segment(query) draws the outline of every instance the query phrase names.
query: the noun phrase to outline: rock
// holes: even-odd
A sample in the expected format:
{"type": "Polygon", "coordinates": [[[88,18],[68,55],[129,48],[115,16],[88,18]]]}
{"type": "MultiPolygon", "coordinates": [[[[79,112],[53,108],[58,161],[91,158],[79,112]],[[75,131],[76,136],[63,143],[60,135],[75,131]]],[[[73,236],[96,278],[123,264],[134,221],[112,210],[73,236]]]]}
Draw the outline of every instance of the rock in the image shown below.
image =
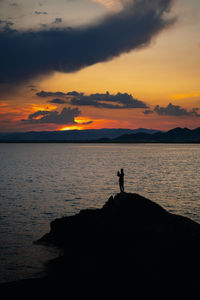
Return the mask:
{"type": "Polygon", "coordinates": [[[89,243],[92,235],[94,239],[99,236],[104,237],[113,235],[130,234],[139,238],[151,236],[163,238],[190,240],[200,237],[200,225],[188,218],[170,213],[156,203],[137,194],[125,193],[119,193],[113,199],[112,195],[101,209],[89,209],[81,210],[80,213],[73,216],[64,217],[51,222],[51,231],[39,240],[39,242],[43,242],[50,243],[69,248],[71,239],[75,239],[79,244],[79,238],[81,241],[86,239],[89,243]]]}
{"type": "Polygon", "coordinates": [[[46,267],[47,271],[46,277],[39,279],[33,279],[6,284],[1,287],[7,292],[13,290],[26,291],[27,289],[38,292],[43,291],[45,295],[51,295],[54,290],[62,295],[71,288],[79,293],[80,285],[88,293],[95,287],[95,295],[101,291],[103,297],[109,293],[118,296],[120,291],[126,299],[123,293],[137,297],[146,291],[149,298],[150,291],[154,294],[162,289],[160,296],[163,297],[163,292],[178,292],[178,295],[187,288],[191,297],[191,292],[198,290],[200,279],[200,261],[199,257],[200,249],[200,225],[188,218],[170,213],[156,203],[137,194],[125,193],[119,193],[115,197],[111,196],[101,209],[82,209],[78,214],[54,220],[51,224],[50,231],[37,242],[42,244],[59,246],[62,250],[62,255],[48,263],[46,267]]]}
{"type": "Polygon", "coordinates": [[[193,221],[188,218],[170,213],[156,203],[137,194],[125,193],[119,193],[113,199],[112,195],[101,209],[86,209],[75,215],[58,219],[52,222],[50,232],[39,240],[40,243],[53,244],[59,246],[63,249],[63,255],[55,260],[48,265],[50,278],[62,278],[68,274],[94,274],[94,276],[108,276],[114,278],[131,279],[137,284],[140,282],[162,282],[169,279],[172,282],[181,283],[186,281],[196,285],[200,278],[199,272],[200,264],[199,256],[200,244],[200,224],[193,221]],[[197,273],[194,269],[195,266],[197,273]]]}

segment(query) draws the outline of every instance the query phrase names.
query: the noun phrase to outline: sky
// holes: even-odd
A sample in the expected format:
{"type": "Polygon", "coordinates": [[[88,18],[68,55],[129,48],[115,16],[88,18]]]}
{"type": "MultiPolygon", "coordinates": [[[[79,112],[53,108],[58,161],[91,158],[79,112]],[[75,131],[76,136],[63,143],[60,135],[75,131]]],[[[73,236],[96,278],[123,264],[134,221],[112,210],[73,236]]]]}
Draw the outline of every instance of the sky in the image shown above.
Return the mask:
{"type": "Polygon", "coordinates": [[[84,129],[115,128],[143,128],[167,130],[177,127],[186,127],[191,129],[200,127],[200,88],[199,84],[200,74],[200,0],[194,0],[46,0],[0,0],[0,132],[9,132],[84,129]]]}

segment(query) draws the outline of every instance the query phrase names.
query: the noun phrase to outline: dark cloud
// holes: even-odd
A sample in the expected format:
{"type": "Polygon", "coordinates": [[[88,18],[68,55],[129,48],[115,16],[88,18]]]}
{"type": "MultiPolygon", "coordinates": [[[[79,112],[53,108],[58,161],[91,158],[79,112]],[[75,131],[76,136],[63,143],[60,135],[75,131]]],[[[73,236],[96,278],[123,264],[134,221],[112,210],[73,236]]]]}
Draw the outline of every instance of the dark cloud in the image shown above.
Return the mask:
{"type": "Polygon", "coordinates": [[[45,98],[46,97],[57,97],[72,96],[78,96],[83,94],[84,93],[80,93],[75,91],[64,93],[59,91],[55,92],[50,92],[43,91],[36,93],[37,96],[45,98]]]}
{"type": "Polygon", "coordinates": [[[20,6],[19,5],[18,3],[14,2],[12,3],[10,3],[9,6],[16,7],[20,6]]]}
{"type": "Polygon", "coordinates": [[[84,125],[88,125],[93,123],[95,121],[87,121],[89,122],[84,122],[80,123],[79,121],[79,124],[84,125]]]}
{"type": "Polygon", "coordinates": [[[72,124],[76,124],[74,118],[80,115],[80,112],[77,107],[73,109],[65,107],[61,112],[61,113],[56,112],[58,111],[38,111],[34,113],[29,115],[28,119],[25,119],[21,120],[22,122],[30,124],[53,123],[51,124],[67,124],[71,123],[72,124]],[[37,118],[40,117],[42,118],[37,118]]]}
{"type": "Polygon", "coordinates": [[[75,91],[70,92],[66,93],[67,96],[80,96],[84,95],[84,93],[80,93],[75,91]]]}
{"type": "Polygon", "coordinates": [[[170,25],[172,20],[166,20],[166,12],[169,11],[172,0],[134,0],[124,5],[124,9],[117,13],[108,16],[95,24],[78,28],[66,28],[44,29],[40,31],[35,31],[18,32],[13,30],[0,32],[0,42],[1,46],[0,51],[0,82],[4,84],[17,84],[28,80],[35,76],[48,74],[55,71],[68,72],[73,72],[96,63],[107,61],[121,54],[147,45],[151,42],[152,38],[162,30],[170,25]]]}
{"type": "Polygon", "coordinates": [[[109,94],[109,92],[108,92],[104,94],[92,94],[88,96],[82,95],[77,96],[79,97],[74,97],[68,102],[72,105],[81,106],[91,106],[99,108],[117,109],[136,108],[147,108],[146,104],[140,100],[133,98],[133,96],[126,93],[118,93],[115,95],[109,94]]]}
{"type": "MultiPolygon", "coordinates": [[[[11,27],[15,24],[13,22],[6,20],[0,20],[0,31],[10,33],[8,32],[12,32],[12,31],[11,27]]],[[[0,52],[1,54],[1,49],[0,52]]]]}
{"type": "Polygon", "coordinates": [[[44,12],[42,11],[35,11],[34,14],[39,15],[47,15],[48,14],[45,10],[44,12]]]}
{"type": "Polygon", "coordinates": [[[39,116],[43,116],[51,114],[50,113],[50,111],[38,111],[32,114],[30,114],[28,119],[31,120],[32,120],[38,117],[39,116]]]}
{"type": "Polygon", "coordinates": [[[118,109],[137,108],[148,108],[148,107],[143,101],[133,98],[132,94],[122,93],[118,93],[114,95],[108,92],[104,94],[105,93],[99,93],[88,95],[88,96],[83,93],[79,93],[75,91],[66,93],[60,92],[48,92],[42,91],[38,93],[36,93],[37,96],[44,97],[56,96],[60,97],[64,97],[64,99],[57,98],[49,101],[48,102],[56,104],[62,104],[66,103],[77,106],[90,106],[98,108],[118,109]],[[66,99],[68,100],[63,100],[66,99]]]}
{"type": "Polygon", "coordinates": [[[67,101],[62,99],[56,98],[54,99],[53,99],[47,102],[50,102],[48,103],[59,104],[65,104],[66,102],[67,101]]]}
{"type": "Polygon", "coordinates": [[[150,114],[154,112],[155,112],[159,115],[164,116],[177,116],[175,117],[183,116],[196,117],[200,117],[200,115],[198,112],[199,108],[193,108],[192,110],[188,111],[184,108],[178,105],[174,105],[171,103],[169,103],[168,106],[164,107],[161,107],[158,105],[155,106],[154,110],[146,110],[145,109],[144,114],[150,114]]]}
{"type": "Polygon", "coordinates": [[[58,24],[62,23],[62,18],[56,18],[53,22],[52,24],[58,24]]]}

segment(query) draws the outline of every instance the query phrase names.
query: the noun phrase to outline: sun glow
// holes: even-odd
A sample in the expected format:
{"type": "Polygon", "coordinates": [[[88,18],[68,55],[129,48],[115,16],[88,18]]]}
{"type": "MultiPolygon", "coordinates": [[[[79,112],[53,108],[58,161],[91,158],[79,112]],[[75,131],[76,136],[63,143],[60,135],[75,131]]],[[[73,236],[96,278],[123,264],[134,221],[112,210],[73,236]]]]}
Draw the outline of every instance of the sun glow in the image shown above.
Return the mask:
{"type": "Polygon", "coordinates": [[[94,122],[90,120],[92,119],[90,119],[86,117],[77,117],[75,118],[74,119],[74,120],[77,125],[72,124],[72,125],[67,126],[63,127],[60,129],[61,131],[68,130],[80,130],[87,129],[87,125],[91,124],[92,123],[94,122]]]}
{"type": "Polygon", "coordinates": [[[91,122],[91,119],[90,119],[86,117],[76,117],[75,120],[76,123],[81,124],[86,124],[91,122]]]}
{"type": "Polygon", "coordinates": [[[81,126],[71,125],[73,126],[69,126],[61,128],[60,131],[71,130],[81,130],[85,128],[81,126]]]}

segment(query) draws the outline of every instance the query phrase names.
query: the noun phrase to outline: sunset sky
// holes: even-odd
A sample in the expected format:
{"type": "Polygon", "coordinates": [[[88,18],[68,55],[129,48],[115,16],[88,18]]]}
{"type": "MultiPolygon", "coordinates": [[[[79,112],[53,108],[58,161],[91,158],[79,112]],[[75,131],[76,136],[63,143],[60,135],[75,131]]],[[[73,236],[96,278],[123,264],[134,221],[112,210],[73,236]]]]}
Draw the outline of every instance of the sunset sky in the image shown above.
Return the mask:
{"type": "Polygon", "coordinates": [[[192,128],[200,127],[200,0],[194,0],[43,0],[0,0],[0,132],[58,130],[102,128],[147,128],[167,130],[178,126],[192,128]]]}

